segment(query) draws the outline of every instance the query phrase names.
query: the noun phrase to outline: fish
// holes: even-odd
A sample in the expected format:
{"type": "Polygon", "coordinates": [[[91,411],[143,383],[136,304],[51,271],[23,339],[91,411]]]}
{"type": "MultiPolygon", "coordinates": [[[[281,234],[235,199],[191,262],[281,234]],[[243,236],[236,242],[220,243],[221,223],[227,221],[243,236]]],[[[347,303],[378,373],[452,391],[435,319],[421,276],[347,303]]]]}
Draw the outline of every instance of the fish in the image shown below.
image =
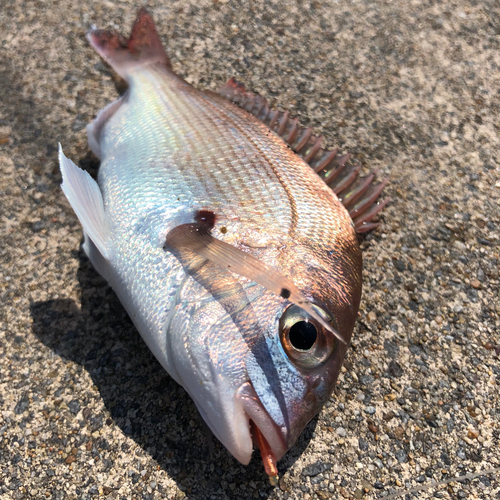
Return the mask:
{"type": "Polygon", "coordinates": [[[233,78],[217,92],[196,89],[174,72],[150,13],[142,7],[138,13],[129,38],[94,27],[87,36],[91,45],[128,85],[126,92],[99,112],[87,129],[89,147],[100,160],[97,181],[65,156],[59,144],[59,158],[63,191],[83,227],[85,254],[115,292],[147,345],[168,374],[188,392],[211,431],[237,460],[248,465],[255,447],[260,450],[264,468],[272,484],[278,480],[277,462],[293,446],[303,429],[331,396],[348,347],[358,313],[362,284],[362,257],[357,235],[378,227],[377,216],[390,199],[378,201],[387,181],[375,183],[373,173],[360,178],[360,165],[353,164],[347,156],[322,148],[322,138],[284,111],[273,109],[264,97],[251,92],[233,78]]]}

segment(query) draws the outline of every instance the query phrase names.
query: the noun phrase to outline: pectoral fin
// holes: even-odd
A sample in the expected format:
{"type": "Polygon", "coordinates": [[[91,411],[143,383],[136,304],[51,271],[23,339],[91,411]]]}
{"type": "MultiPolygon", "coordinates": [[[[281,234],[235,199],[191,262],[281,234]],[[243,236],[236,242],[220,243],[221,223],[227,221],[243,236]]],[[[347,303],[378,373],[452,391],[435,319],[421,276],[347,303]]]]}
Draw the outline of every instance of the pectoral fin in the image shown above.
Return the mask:
{"type": "Polygon", "coordinates": [[[60,168],[63,180],[61,187],[81,223],[86,234],[90,238],[101,254],[106,260],[109,256],[109,251],[106,242],[106,237],[108,233],[103,200],[101,191],[96,181],[85,171],[78,167],[64,155],[60,143],[59,146],[59,156],[60,168]]]}

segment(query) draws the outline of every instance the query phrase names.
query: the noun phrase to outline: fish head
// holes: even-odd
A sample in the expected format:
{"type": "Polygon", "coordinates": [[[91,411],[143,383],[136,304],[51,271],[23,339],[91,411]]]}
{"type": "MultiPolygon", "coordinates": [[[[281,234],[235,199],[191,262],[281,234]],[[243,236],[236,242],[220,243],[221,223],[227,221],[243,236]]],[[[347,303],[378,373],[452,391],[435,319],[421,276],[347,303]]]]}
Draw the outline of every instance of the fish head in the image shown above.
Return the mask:
{"type": "MultiPolygon", "coordinates": [[[[294,246],[286,250],[281,262],[287,262],[287,272],[299,289],[303,291],[317,313],[340,334],[340,340],[299,305],[280,300],[268,294],[261,298],[265,305],[258,307],[262,311],[268,311],[266,327],[261,331],[262,339],[246,357],[246,370],[249,382],[240,389],[238,396],[244,402],[245,410],[270,444],[267,435],[272,436],[270,426],[283,437],[286,451],[291,448],[308,422],[315,417],[332,393],[348,347],[358,310],[361,292],[361,255],[356,241],[334,252],[310,244],[294,246]],[[272,418],[272,426],[261,416],[264,412],[272,418]]],[[[277,461],[281,458],[281,450],[272,446],[277,461]]]]}
{"type": "Polygon", "coordinates": [[[276,463],[295,442],[305,426],[318,412],[331,395],[347,349],[357,313],[361,291],[361,257],[357,241],[351,240],[351,244],[343,243],[340,248],[319,248],[307,243],[257,253],[259,261],[271,262],[302,291],[317,314],[340,334],[342,341],[302,307],[283,296],[200,257],[198,261],[191,259],[189,274],[193,279],[186,284],[185,301],[180,303],[167,336],[172,344],[173,356],[182,384],[194,400],[202,416],[216,436],[241,463],[248,464],[255,445],[276,463]],[[192,297],[201,297],[208,292],[212,298],[194,301],[192,297]]]}

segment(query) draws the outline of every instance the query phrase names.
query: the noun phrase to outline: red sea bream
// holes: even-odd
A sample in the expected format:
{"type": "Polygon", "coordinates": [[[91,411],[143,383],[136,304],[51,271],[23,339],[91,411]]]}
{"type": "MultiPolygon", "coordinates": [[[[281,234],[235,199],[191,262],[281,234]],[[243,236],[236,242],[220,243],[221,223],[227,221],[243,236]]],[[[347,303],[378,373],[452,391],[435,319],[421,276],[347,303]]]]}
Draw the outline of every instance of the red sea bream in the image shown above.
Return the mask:
{"type": "Polygon", "coordinates": [[[373,176],[358,178],[359,167],[351,164],[347,157],[321,148],[321,139],[283,112],[270,109],[264,98],[251,93],[232,79],[219,92],[199,91],[173,72],[149,14],[141,9],[129,39],[101,30],[91,30],[87,37],[94,48],[129,85],[125,94],[102,110],[88,129],[89,146],[101,161],[97,183],[60,152],[62,188],[84,228],[84,250],[97,270],[112,286],[150,349],[169,374],[186,389],[214,434],[241,463],[248,464],[254,445],[259,446],[267,473],[276,481],[276,462],[292,446],[303,429],[330,397],[352,334],[361,295],[361,254],[356,233],[371,229],[378,224],[372,220],[386,202],[376,203],[385,183],[372,184],[373,176]]]}

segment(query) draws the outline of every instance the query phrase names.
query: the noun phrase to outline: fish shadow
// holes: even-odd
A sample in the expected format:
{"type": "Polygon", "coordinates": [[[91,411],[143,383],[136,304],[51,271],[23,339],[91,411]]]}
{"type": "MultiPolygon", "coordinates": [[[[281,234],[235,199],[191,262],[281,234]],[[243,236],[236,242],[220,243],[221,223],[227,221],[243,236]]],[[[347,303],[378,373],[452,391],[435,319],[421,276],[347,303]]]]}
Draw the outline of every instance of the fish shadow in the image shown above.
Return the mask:
{"type": "MultiPolygon", "coordinates": [[[[80,425],[94,432],[105,426],[117,426],[124,435],[130,438],[168,474],[186,494],[188,499],[203,500],[214,495],[218,498],[268,498],[274,489],[268,484],[259,453],[255,452],[249,465],[244,467],[236,461],[208,430],[190,397],[164,370],[144,343],[115,294],[80,250],[77,254],[80,264],[77,275],[81,289],[81,305],[68,298],[31,303],[32,329],[38,339],[58,355],[79,365],[87,372],[97,390],[76,392],[69,408],[80,425]],[[106,409],[101,412],[90,408],[100,408],[101,399],[106,409]],[[249,482],[255,483],[255,489],[248,486],[249,482]]],[[[294,446],[277,465],[281,477],[302,454],[312,438],[317,418],[308,425],[294,446]]],[[[112,465],[110,457],[114,454],[127,453],[130,448],[125,440],[119,439],[120,443],[101,443],[101,455],[112,465]],[[105,449],[120,447],[115,453],[106,454],[105,449]]],[[[141,482],[140,470],[132,473],[132,482],[141,482]]]]}

